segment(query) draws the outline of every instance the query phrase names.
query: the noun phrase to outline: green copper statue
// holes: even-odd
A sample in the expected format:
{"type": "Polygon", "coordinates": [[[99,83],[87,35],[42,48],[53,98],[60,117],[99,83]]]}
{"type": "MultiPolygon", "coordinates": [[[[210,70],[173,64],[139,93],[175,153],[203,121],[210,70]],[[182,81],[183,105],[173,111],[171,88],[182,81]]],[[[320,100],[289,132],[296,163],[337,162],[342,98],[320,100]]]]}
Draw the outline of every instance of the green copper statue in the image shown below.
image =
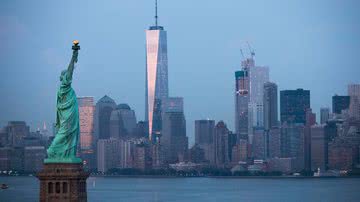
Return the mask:
{"type": "Polygon", "coordinates": [[[73,43],[73,54],[69,65],[67,69],[62,71],[60,78],[61,83],[59,89],[57,93],[57,104],[56,108],[57,112],[56,119],[56,126],[57,132],[54,139],[51,144],[47,151],[48,158],[43,162],[48,163],[81,163],[82,161],[80,158],[76,157],[80,129],[79,124],[79,116],[77,98],[75,92],[71,87],[72,79],[74,68],[75,63],[77,63],[78,54],[79,48],[80,50],[79,42],[75,40],[73,43]]]}

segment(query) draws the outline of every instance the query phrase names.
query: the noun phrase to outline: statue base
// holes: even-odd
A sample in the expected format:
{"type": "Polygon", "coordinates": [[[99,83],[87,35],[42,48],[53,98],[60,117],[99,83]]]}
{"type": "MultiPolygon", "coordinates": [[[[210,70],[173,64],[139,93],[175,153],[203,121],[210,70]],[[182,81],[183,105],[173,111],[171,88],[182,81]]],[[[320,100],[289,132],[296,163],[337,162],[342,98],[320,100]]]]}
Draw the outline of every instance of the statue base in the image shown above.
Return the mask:
{"type": "Polygon", "coordinates": [[[89,176],[89,173],[84,171],[82,163],[45,163],[43,170],[38,173],[37,177],[40,181],[40,202],[60,201],[79,202],[87,202],[86,180],[89,176]]]}

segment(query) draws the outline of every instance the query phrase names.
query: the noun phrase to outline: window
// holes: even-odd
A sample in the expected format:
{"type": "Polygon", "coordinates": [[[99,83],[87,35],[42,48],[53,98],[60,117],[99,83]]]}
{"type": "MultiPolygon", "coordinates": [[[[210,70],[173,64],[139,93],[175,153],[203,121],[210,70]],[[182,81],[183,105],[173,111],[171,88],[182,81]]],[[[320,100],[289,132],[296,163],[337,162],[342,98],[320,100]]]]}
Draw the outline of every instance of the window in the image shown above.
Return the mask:
{"type": "Polygon", "coordinates": [[[48,184],[48,193],[53,193],[53,184],[54,183],[50,182],[48,184]]]}
{"type": "Polygon", "coordinates": [[[68,186],[67,182],[63,182],[63,186],[62,184],[63,189],[63,193],[67,193],[68,191],[68,186]]]}
{"type": "Polygon", "coordinates": [[[60,182],[56,182],[55,189],[56,189],[56,193],[60,193],[60,182]]]}

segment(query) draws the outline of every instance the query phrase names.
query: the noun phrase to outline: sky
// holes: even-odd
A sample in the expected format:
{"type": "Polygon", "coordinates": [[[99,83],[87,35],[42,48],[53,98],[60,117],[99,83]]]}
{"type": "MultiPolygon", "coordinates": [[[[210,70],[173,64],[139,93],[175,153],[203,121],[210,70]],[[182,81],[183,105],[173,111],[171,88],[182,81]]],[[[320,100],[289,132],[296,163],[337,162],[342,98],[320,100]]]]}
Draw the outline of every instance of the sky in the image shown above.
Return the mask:
{"type": "MultiPolygon", "coordinates": [[[[225,121],[229,129],[234,130],[234,72],[241,69],[240,64],[242,57],[240,53],[241,47],[248,56],[246,41],[250,43],[256,54],[256,64],[269,66],[271,81],[277,83],[279,90],[303,88],[311,90],[311,106],[314,112],[319,113],[320,107],[331,107],[331,98],[334,94],[347,95],[347,85],[351,83],[360,83],[360,1],[352,0],[256,0],[252,1],[236,0],[192,0],[170,1],[159,0],[159,24],[164,27],[168,34],[169,86],[170,96],[183,96],[190,145],[194,142],[194,120],[207,118],[225,121]]],[[[67,67],[71,54],[71,44],[73,39],[79,39],[81,48],[78,63],[74,73],[73,87],[78,96],[94,96],[96,101],[106,94],[118,103],[127,103],[135,110],[138,120],[144,120],[145,92],[145,30],[154,23],[154,0],[110,0],[98,1],[72,0],[52,1],[0,0],[0,127],[12,120],[25,120],[34,131],[42,122],[53,123],[55,119],[56,93],[59,83],[60,72],[67,67]]]]}

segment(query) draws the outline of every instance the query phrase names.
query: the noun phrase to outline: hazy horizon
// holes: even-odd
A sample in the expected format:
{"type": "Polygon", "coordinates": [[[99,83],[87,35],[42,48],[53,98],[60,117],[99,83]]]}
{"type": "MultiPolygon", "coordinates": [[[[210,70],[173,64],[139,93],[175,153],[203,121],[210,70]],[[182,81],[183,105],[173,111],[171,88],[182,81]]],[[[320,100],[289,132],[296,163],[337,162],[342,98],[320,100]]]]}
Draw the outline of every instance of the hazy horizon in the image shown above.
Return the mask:
{"type": "MultiPolygon", "coordinates": [[[[259,0],[255,2],[230,0],[220,1],[159,1],[159,24],[164,27],[168,34],[169,84],[170,96],[184,97],[185,114],[190,145],[194,143],[194,120],[207,118],[225,121],[229,128],[234,131],[234,72],[241,69],[240,64],[241,58],[240,47],[248,54],[248,49],[245,42],[249,41],[256,54],[256,65],[270,66],[270,80],[278,85],[279,90],[303,88],[311,91],[311,108],[319,115],[320,107],[331,107],[331,98],[334,94],[347,95],[347,85],[351,83],[360,83],[360,61],[357,57],[360,50],[360,2],[354,0],[344,1],[337,0],[299,1],[288,2],[259,0]]],[[[128,103],[135,111],[138,120],[144,120],[145,100],[145,30],[154,23],[154,1],[97,1],[14,1],[6,0],[0,2],[0,73],[3,77],[0,81],[0,93],[2,97],[0,105],[0,127],[12,120],[25,120],[33,131],[45,121],[50,125],[55,119],[56,92],[59,85],[60,71],[66,68],[71,56],[71,42],[75,39],[80,40],[79,62],[75,70],[73,86],[78,96],[94,96],[96,101],[106,94],[118,103],[128,103]]]]}

